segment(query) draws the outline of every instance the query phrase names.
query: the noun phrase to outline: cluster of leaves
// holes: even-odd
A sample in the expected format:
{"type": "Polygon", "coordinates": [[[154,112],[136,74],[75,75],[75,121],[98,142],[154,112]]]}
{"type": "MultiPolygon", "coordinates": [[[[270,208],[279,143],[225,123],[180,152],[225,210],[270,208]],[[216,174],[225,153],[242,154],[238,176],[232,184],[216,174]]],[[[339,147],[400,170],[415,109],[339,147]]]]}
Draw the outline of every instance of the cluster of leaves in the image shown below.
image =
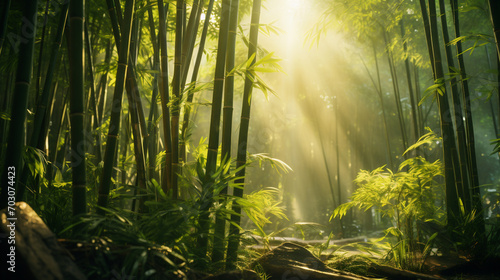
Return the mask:
{"type": "MultiPolygon", "coordinates": [[[[392,237],[391,244],[387,253],[387,258],[394,261],[397,266],[408,269],[421,269],[422,262],[416,260],[425,260],[425,256],[430,253],[430,242],[436,237],[436,233],[431,236],[425,236],[420,229],[420,222],[430,222],[443,223],[444,212],[439,206],[443,196],[443,184],[439,182],[439,178],[443,176],[443,167],[440,161],[429,162],[422,157],[417,156],[406,160],[401,164],[397,174],[383,166],[371,171],[362,170],[354,181],[359,187],[351,197],[351,201],[341,205],[335,209],[332,218],[345,216],[348,210],[355,207],[365,210],[372,209],[391,220],[392,224],[386,231],[386,235],[378,241],[392,237]],[[417,252],[424,257],[417,257],[417,252]]],[[[436,136],[431,132],[424,136],[406,152],[436,140],[436,136]]]]}

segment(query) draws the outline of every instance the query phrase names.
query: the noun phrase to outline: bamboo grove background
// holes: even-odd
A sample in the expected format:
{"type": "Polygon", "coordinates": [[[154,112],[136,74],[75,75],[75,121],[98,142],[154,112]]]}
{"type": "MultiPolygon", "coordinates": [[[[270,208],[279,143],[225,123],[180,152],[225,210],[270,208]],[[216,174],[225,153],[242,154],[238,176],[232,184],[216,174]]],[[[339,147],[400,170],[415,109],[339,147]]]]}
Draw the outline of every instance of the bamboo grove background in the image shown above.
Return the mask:
{"type": "MultiPolygon", "coordinates": [[[[327,221],[334,209],[347,201],[357,187],[353,182],[359,169],[372,170],[383,165],[396,172],[403,161],[416,155],[443,162],[443,195],[439,203],[447,210],[444,218],[450,227],[462,223],[460,214],[481,213],[484,218],[493,217],[498,209],[498,159],[490,143],[498,137],[498,54],[497,27],[499,23],[497,1],[326,1],[322,0],[280,16],[280,21],[273,21],[273,12],[281,3],[244,0],[165,0],[47,1],[27,0],[19,2],[2,1],[0,32],[2,172],[10,166],[16,166],[16,200],[29,202],[56,234],[94,238],[104,245],[107,235],[120,229],[137,235],[124,237],[156,248],[154,259],[168,255],[171,274],[184,265],[233,269],[237,264],[241,233],[249,228],[265,236],[268,232],[304,220],[328,225],[325,230],[344,238],[358,231],[376,228],[385,224],[379,216],[353,211],[346,214],[347,219],[327,221]],[[428,126],[442,138],[425,138],[432,148],[404,152],[427,133],[428,126]],[[158,243],[174,249],[168,254],[158,243]],[[310,55],[309,43],[319,50],[310,55]],[[312,15],[299,21],[310,10],[312,15]]],[[[486,230],[483,217],[472,230],[480,233],[486,230]]],[[[2,207],[8,202],[3,182],[1,197],[2,207]]],[[[8,181],[5,171],[1,182],[8,181]]]]}

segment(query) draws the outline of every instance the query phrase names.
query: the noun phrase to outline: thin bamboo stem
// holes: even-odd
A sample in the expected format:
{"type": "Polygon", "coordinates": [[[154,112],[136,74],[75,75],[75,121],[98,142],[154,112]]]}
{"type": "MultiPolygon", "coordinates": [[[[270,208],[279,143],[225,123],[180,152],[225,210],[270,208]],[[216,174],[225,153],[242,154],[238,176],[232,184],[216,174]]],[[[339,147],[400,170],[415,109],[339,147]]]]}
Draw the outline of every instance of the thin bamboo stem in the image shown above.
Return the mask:
{"type": "Polygon", "coordinates": [[[0,3],[0,9],[1,7],[0,14],[0,54],[2,53],[2,49],[3,43],[5,39],[6,30],[7,30],[8,17],[10,10],[11,0],[5,0],[0,3]]]}
{"type": "Polygon", "coordinates": [[[183,34],[184,2],[183,0],[177,0],[176,9],[176,22],[175,43],[174,72],[172,82],[172,89],[173,95],[171,123],[172,147],[172,175],[171,196],[174,200],[178,198],[178,176],[181,171],[179,164],[179,127],[180,105],[181,93],[182,47],[183,34]]]}
{"type": "MultiPolygon", "coordinates": [[[[161,187],[166,194],[171,187],[172,169],[172,142],[171,131],[169,101],[168,61],[167,42],[166,36],[167,32],[166,25],[166,11],[164,11],[164,7],[163,0],[158,0],[159,26],[160,56],[160,89],[161,105],[163,117],[163,124],[165,151],[165,165],[162,177],[161,187]]],[[[168,3],[166,9],[168,12],[168,3]]]]}

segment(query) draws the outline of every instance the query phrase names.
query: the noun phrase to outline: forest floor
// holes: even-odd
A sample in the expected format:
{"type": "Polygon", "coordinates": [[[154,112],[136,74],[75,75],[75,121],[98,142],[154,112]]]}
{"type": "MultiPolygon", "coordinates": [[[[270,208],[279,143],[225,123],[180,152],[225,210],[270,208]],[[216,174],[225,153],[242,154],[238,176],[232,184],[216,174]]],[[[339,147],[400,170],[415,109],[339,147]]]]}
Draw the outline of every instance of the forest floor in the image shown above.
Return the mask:
{"type": "MultiPolygon", "coordinates": [[[[488,258],[481,261],[468,260],[465,256],[449,255],[445,256],[434,254],[426,258],[426,259],[421,273],[439,279],[461,280],[466,279],[477,280],[500,279],[500,258],[488,258]]],[[[365,243],[371,239],[363,236],[338,240],[330,240],[329,247],[332,245],[341,246],[341,250],[333,249],[330,248],[321,252],[320,257],[321,261],[329,264],[334,257],[341,261],[347,259],[354,258],[357,256],[367,256],[374,259],[383,259],[383,254],[374,252],[368,253],[356,247],[356,243],[365,243]]],[[[285,242],[291,242],[306,247],[312,248],[317,245],[324,244],[326,240],[304,240],[296,238],[284,237],[276,237],[269,240],[269,245],[265,246],[261,244],[246,247],[260,253],[264,253],[270,249],[274,249],[285,242]]],[[[400,278],[396,277],[388,277],[388,279],[418,279],[416,278],[400,278]]],[[[334,264],[332,268],[336,268],[334,264]]]]}

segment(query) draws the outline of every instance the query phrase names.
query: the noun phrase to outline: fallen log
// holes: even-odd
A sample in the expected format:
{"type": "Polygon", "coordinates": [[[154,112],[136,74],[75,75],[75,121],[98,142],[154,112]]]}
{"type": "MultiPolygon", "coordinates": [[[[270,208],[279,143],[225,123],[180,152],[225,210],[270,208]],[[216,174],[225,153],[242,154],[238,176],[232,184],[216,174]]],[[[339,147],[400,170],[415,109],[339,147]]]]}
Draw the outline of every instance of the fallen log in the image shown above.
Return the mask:
{"type": "Polygon", "coordinates": [[[84,275],[73,261],[66,250],[59,243],[56,237],[45,224],[33,209],[26,202],[17,202],[15,206],[6,208],[0,211],[1,223],[0,230],[2,234],[2,238],[0,241],[2,255],[7,256],[7,262],[2,262],[1,273],[3,279],[19,279],[60,280],[67,279],[82,280],[87,278],[84,275]]]}
{"type": "Polygon", "coordinates": [[[252,267],[260,266],[265,273],[273,279],[306,279],[329,280],[366,280],[371,278],[365,277],[350,273],[329,268],[324,263],[303,247],[292,243],[284,243],[271,251],[265,254],[254,263],[252,267]]]}
{"type": "Polygon", "coordinates": [[[368,270],[371,273],[384,277],[388,279],[401,280],[439,280],[444,278],[435,276],[403,270],[388,266],[372,264],[368,270]]]}
{"type": "Polygon", "coordinates": [[[234,270],[230,271],[225,271],[214,275],[210,275],[202,279],[203,280],[260,280],[260,278],[256,272],[249,270],[234,270]]]}

